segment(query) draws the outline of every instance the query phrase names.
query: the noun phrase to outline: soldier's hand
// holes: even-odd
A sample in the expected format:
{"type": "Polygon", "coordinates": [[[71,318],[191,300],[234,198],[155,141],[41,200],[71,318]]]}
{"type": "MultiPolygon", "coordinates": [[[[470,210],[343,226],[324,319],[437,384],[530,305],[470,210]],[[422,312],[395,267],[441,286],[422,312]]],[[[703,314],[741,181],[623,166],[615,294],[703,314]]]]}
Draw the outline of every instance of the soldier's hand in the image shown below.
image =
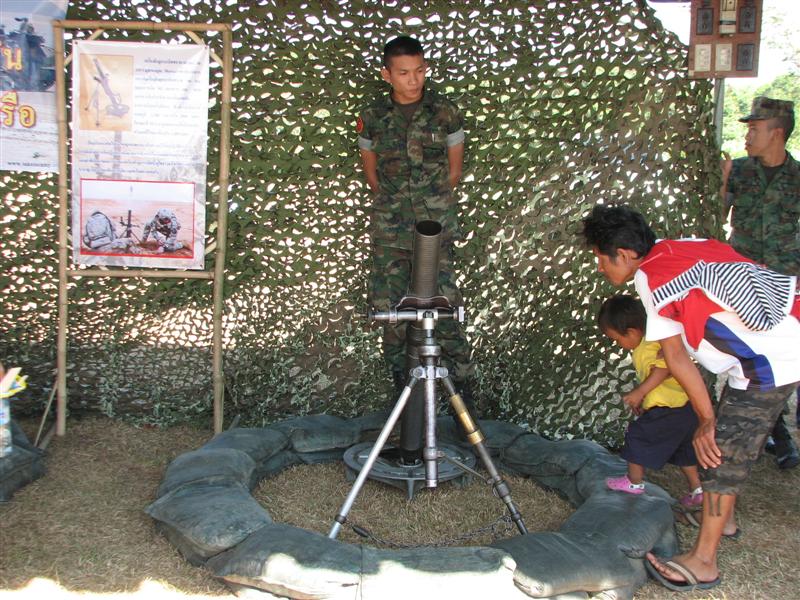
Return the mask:
{"type": "Polygon", "coordinates": [[[727,152],[723,151],[723,158],[720,162],[720,167],[722,174],[722,179],[723,183],[727,183],[732,167],[732,160],[730,154],[727,152]]]}

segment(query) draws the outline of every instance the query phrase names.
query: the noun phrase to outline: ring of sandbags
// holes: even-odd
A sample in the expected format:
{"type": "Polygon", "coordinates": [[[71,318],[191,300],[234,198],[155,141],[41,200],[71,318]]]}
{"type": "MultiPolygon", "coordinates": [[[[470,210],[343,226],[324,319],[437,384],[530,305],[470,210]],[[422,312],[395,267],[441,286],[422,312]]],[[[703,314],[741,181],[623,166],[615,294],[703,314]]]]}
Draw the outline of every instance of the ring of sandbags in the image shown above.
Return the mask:
{"type": "MultiPolygon", "coordinates": [[[[347,447],[374,438],[383,425],[386,414],[374,414],[350,420],[327,415],[299,417],[262,428],[235,428],[223,432],[198,449],[178,456],[168,467],[155,500],[146,510],[161,531],[192,565],[204,566],[241,596],[306,600],[401,600],[436,597],[440,594],[465,600],[542,598],[628,600],[647,578],[642,557],[651,549],[666,556],[676,553],[677,542],[671,505],[675,501],[660,487],[648,484],[646,495],[630,495],[606,490],[604,479],[625,473],[625,462],[594,442],[583,440],[550,441],[513,424],[481,420],[487,446],[499,469],[528,477],[566,497],[577,508],[557,532],[530,533],[498,541],[488,546],[388,550],[333,540],[321,534],[273,521],[268,512],[250,494],[258,482],[292,465],[339,461],[347,447]]],[[[458,444],[452,420],[445,417],[436,422],[439,440],[458,444]]]]}

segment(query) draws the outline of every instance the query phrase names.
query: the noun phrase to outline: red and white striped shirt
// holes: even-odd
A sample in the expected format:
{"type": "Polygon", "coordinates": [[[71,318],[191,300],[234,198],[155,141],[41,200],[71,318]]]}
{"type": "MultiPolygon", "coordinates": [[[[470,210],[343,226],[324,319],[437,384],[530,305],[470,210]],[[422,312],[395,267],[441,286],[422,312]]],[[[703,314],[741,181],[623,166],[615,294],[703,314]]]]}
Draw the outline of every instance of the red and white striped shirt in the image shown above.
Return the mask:
{"type": "Polygon", "coordinates": [[[689,353],[706,368],[715,373],[728,372],[728,385],[738,389],[768,390],[800,380],[800,298],[795,294],[796,278],[774,272],[736,253],[729,245],[713,240],[688,239],[659,241],[642,261],[633,279],[648,316],[646,340],[655,341],[680,334],[689,353]]]}

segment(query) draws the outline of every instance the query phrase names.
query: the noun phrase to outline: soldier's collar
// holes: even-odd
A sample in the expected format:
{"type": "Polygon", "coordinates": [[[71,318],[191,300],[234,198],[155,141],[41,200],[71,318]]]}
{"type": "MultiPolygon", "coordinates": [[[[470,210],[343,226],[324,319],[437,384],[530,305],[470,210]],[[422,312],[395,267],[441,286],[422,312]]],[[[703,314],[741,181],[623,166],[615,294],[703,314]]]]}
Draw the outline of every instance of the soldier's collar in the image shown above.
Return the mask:
{"type": "MultiPolygon", "coordinates": [[[[435,97],[437,93],[427,82],[423,89],[423,95],[419,102],[423,105],[428,105],[434,102],[435,97]]],[[[392,97],[392,89],[384,97],[384,103],[386,107],[394,108],[395,104],[392,97]]]]}

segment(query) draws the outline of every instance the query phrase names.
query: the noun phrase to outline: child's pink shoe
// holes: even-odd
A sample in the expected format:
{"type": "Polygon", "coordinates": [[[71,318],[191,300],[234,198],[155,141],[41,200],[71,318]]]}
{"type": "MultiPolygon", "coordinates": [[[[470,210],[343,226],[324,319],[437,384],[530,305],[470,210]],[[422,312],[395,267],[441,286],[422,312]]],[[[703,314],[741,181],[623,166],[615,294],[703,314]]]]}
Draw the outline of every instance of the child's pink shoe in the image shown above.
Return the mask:
{"type": "Polygon", "coordinates": [[[680,504],[685,507],[691,509],[702,508],[703,500],[703,493],[702,491],[698,493],[691,493],[684,496],[679,500],[680,504]]]}
{"type": "Polygon", "coordinates": [[[624,492],[637,495],[644,493],[644,484],[633,484],[629,479],[627,475],[614,478],[606,478],[606,486],[611,490],[624,492]]]}

